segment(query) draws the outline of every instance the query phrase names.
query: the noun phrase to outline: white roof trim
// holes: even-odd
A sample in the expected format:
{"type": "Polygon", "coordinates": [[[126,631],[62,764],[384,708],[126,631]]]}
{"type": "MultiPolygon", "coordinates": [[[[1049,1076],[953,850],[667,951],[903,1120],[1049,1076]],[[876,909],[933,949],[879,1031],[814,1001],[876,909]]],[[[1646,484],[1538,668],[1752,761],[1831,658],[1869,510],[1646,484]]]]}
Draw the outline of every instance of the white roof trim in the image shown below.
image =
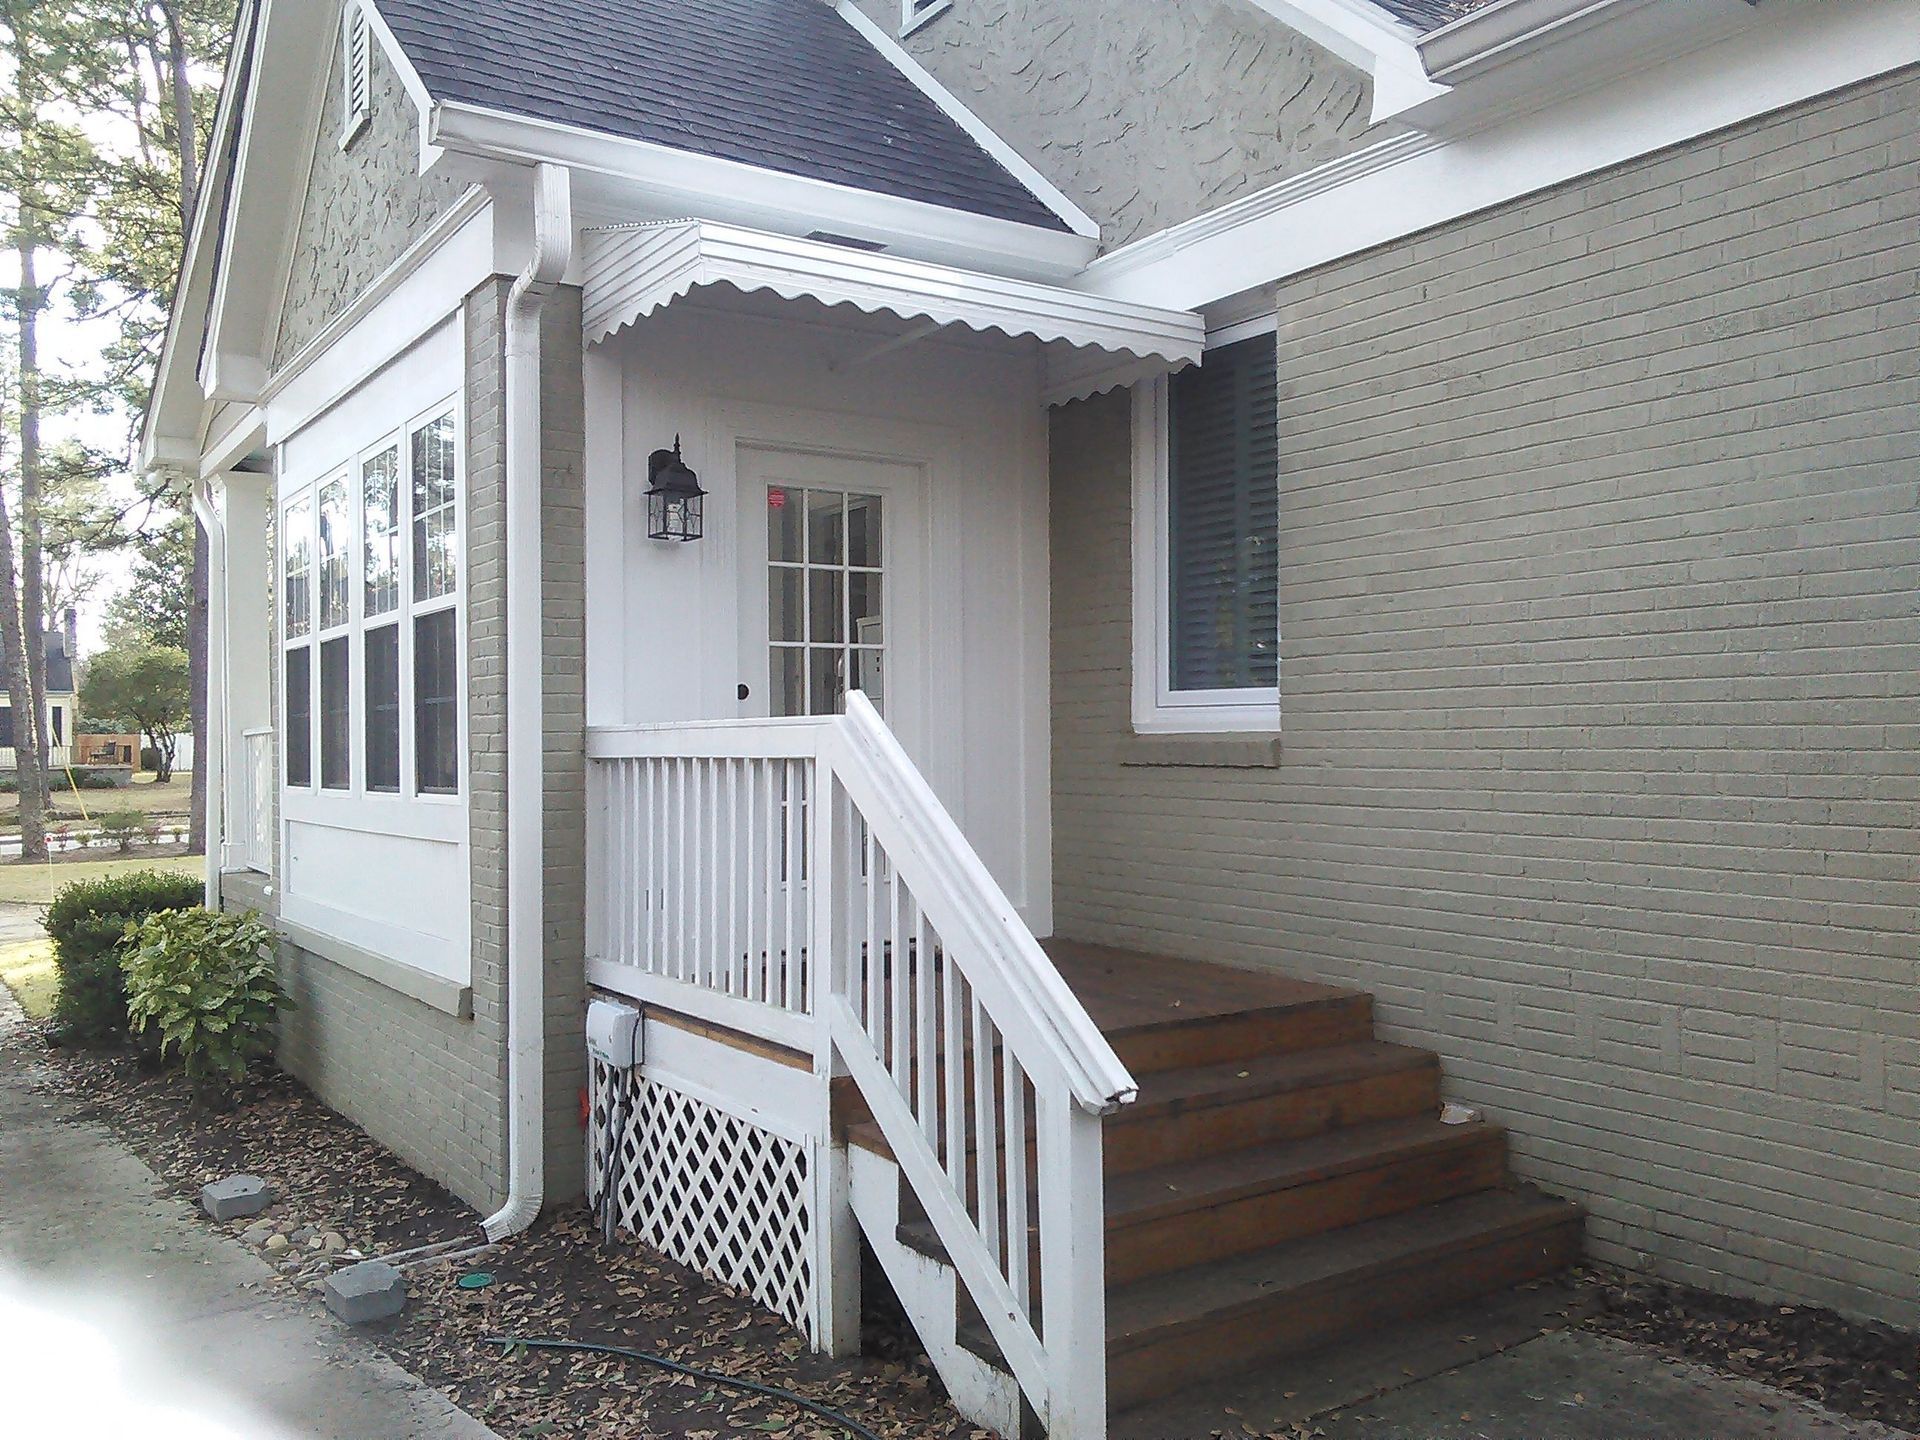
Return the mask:
{"type": "Polygon", "coordinates": [[[1418,46],[1418,32],[1368,0],[1247,0],[1369,76],[1373,80],[1372,122],[1376,125],[1447,91],[1428,77],[1418,46]]]}
{"type": "Polygon", "coordinates": [[[727,286],[744,293],[758,291],[921,321],[1033,339],[1075,353],[1058,357],[1066,364],[1051,367],[1047,399],[1055,404],[1198,361],[1205,344],[1205,323],[1199,314],[1103,297],[1031,281],[988,275],[928,262],[698,220],[687,220],[589,230],[584,241],[584,323],[586,344],[597,344],[703,286],[727,286]]]}

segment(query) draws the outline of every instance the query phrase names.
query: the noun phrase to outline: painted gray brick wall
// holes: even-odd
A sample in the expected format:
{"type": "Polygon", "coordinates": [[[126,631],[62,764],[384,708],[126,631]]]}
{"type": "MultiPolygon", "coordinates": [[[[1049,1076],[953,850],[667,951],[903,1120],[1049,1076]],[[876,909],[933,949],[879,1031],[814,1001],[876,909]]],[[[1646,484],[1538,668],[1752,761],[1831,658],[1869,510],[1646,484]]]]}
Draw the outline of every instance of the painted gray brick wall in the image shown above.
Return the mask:
{"type": "Polygon", "coordinates": [[[344,107],[341,55],[335,46],[312,166],[298,229],[274,363],[278,371],[401,255],[458,195],[462,187],[442,174],[420,176],[418,114],[382,46],[373,45],[371,123],[344,151],[340,145],[344,107]]]}
{"type": "Polygon", "coordinates": [[[1920,580],[1920,76],[1909,71],[1290,281],[1279,292],[1283,762],[1270,772],[1129,766],[1130,599],[1127,401],[1114,395],[1059,411],[1054,425],[1056,874],[1062,933],[1290,972],[1374,991],[1388,1033],[1441,1051],[1453,1093],[1511,1125],[1520,1173],[1590,1205],[1589,1245],[1600,1258],[1692,1282],[1910,1322],[1920,1299],[1920,580]]]}
{"type": "MultiPolygon", "coordinates": [[[[1110,247],[1150,234],[1342,154],[1368,127],[1372,81],[1245,0],[957,0],[952,8],[908,35],[901,43],[937,80],[1100,224],[1110,247]]],[[[880,27],[897,34],[902,12],[899,0],[856,0],[880,27]]]]}

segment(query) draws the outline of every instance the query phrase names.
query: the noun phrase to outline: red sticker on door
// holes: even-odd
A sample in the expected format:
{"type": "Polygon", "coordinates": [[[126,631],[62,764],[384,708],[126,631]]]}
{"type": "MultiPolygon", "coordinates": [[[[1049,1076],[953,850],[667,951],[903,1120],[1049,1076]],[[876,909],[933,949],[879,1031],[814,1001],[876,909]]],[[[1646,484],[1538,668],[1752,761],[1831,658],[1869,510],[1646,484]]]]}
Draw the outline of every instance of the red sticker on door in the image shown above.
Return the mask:
{"type": "Polygon", "coordinates": [[[787,502],[787,494],[783,489],[770,488],[768,492],[768,504],[770,509],[783,509],[787,502]]]}

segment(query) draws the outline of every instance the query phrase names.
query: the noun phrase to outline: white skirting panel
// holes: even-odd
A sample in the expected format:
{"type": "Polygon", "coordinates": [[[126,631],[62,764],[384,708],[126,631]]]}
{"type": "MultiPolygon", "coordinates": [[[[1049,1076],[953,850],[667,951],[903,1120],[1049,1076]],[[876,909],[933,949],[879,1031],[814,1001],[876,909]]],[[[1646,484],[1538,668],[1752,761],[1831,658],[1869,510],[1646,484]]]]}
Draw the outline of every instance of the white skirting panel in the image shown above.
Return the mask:
{"type": "Polygon", "coordinates": [[[812,1346],[818,1342],[815,1146],[801,1136],[783,1134],[732,1112],[714,1098],[638,1072],[618,1072],[595,1061],[592,1074],[589,1193],[598,1199],[612,1132],[622,1116],[627,1117],[612,1180],[618,1227],[670,1258],[754,1299],[798,1328],[812,1346]]]}

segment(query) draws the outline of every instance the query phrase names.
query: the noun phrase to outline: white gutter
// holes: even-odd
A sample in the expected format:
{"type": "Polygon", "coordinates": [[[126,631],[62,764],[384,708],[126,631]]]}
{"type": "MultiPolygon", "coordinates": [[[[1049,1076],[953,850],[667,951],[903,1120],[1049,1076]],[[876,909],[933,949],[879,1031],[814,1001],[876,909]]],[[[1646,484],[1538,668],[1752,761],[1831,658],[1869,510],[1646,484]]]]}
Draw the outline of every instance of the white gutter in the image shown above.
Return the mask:
{"type": "Polygon", "coordinates": [[[506,309],[505,388],[507,883],[506,996],[508,1195],[500,1210],[483,1222],[488,1241],[496,1242],[526,1229],[538,1216],[543,1200],[544,1127],[543,822],[541,531],[542,480],[540,330],[545,305],[567,270],[574,248],[570,172],[543,162],[534,168],[533,255],[510,291],[506,309]]]}
{"type": "MultiPolygon", "coordinates": [[[[1454,85],[1547,44],[1555,43],[1648,3],[1652,0],[1493,0],[1418,40],[1419,57],[1430,77],[1454,85]]],[[[1689,4],[1704,9],[1723,0],[1689,0],[1689,4]]]]}

